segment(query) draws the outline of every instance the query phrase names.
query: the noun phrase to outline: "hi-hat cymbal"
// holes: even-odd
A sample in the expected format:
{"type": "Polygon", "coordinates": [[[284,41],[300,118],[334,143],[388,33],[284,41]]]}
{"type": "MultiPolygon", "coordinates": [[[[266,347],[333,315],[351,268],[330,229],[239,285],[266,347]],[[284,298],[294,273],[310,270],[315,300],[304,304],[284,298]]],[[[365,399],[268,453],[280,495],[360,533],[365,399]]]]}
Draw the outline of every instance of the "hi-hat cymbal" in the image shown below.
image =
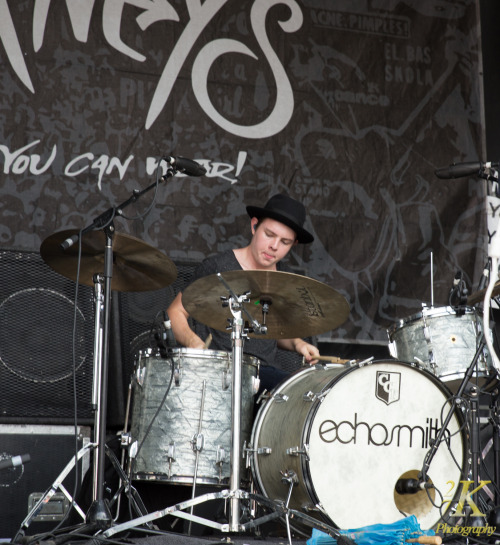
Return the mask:
{"type": "MultiPolygon", "coordinates": [[[[336,328],[346,320],[349,314],[349,306],[345,298],[338,292],[325,284],[310,278],[292,273],[259,270],[221,272],[223,278],[237,297],[249,291],[250,303],[245,303],[245,307],[254,319],[262,324],[262,308],[261,301],[268,299],[271,303],[266,317],[267,335],[252,335],[253,337],[281,339],[312,336],[336,328]]],[[[229,308],[222,306],[221,297],[231,297],[217,274],[199,278],[183,292],[182,301],[184,307],[190,315],[200,322],[216,330],[227,331],[228,319],[233,317],[229,308]]],[[[243,312],[242,317],[245,322],[248,318],[243,312]]]]}
{"type": "MultiPolygon", "coordinates": [[[[483,301],[487,290],[487,287],[470,295],[467,300],[467,304],[471,306],[483,301]]],[[[493,288],[491,297],[494,297],[500,294],[500,281],[497,281],[493,288]]]]}
{"type": "MultiPolygon", "coordinates": [[[[147,291],[159,289],[169,285],[177,278],[177,270],[173,262],[160,251],[136,238],[128,235],[115,233],[113,239],[113,263],[111,289],[118,291],[147,291]]],[[[77,281],[78,251],[78,242],[66,250],[61,247],[61,243],[73,236],[78,234],[79,230],[64,230],[56,233],[46,238],[41,244],[40,253],[44,261],[53,269],[60,274],[72,280],[77,281]]],[[[104,273],[105,233],[101,230],[95,230],[83,235],[81,247],[81,262],[79,278],[79,283],[89,286],[94,286],[94,275],[98,273],[104,273]]]]}

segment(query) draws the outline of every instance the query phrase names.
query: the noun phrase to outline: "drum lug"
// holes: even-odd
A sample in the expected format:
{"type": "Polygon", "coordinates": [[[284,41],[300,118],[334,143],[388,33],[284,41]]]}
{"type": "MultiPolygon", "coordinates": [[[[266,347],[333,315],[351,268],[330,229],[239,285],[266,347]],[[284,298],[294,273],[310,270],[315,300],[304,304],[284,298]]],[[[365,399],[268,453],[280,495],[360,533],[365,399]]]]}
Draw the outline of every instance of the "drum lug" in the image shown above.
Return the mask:
{"type": "Polygon", "coordinates": [[[272,396],[273,400],[277,403],[287,402],[289,398],[290,397],[285,394],[279,393],[276,393],[276,394],[272,396]]]}
{"type": "Polygon", "coordinates": [[[254,450],[251,444],[247,445],[246,440],[243,445],[242,452],[242,457],[246,459],[246,468],[250,467],[250,462],[251,454],[254,454],[267,456],[272,454],[272,448],[268,447],[260,447],[254,450]]]}
{"type": "Polygon", "coordinates": [[[146,373],[146,368],[144,367],[140,368],[138,368],[136,374],[136,380],[139,386],[143,387],[146,373]]]}
{"type": "Polygon", "coordinates": [[[292,456],[298,457],[299,456],[305,456],[308,461],[309,461],[309,446],[308,444],[304,444],[302,449],[301,450],[299,446],[291,447],[286,449],[286,454],[292,456]]]}
{"type": "Polygon", "coordinates": [[[222,374],[222,390],[224,391],[229,389],[231,382],[229,378],[228,377],[228,372],[224,370],[222,374]]]}
{"type": "Polygon", "coordinates": [[[257,376],[253,376],[251,377],[252,391],[253,395],[256,395],[258,392],[260,388],[260,378],[257,376]]]}
{"type": "Polygon", "coordinates": [[[181,369],[179,364],[175,364],[174,373],[174,382],[176,387],[179,387],[181,383],[182,374],[181,369]]]}
{"type": "Polygon", "coordinates": [[[202,451],[204,447],[204,435],[201,433],[198,433],[194,434],[190,442],[191,442],[192,447],[193,451],[202,451]]]}
{"type": "Polygon", "coordinates": [[[121,432],[120,437],[120,446],[123,447],[127,447],[131,444],[132,440],[130,432],[121,432]]]}
{"type": "Polygon", "coordinates": [[[310,391],[304,394],[303,395],[303,401],[309,402],[313,402],[317,400],[321,401],[322,402],[327,395],[328,395],[331,390],[332,389],[329,389],[325,391],[320,393],[315,393],[310,391]]]}
{"type": "Polygon", "coordinates": [[[172,472],[172,463],[176,461],[175,456],[175,444],[174,442],[170,442],[168,449],[167,455],[168,467],[168,478],[171,478],[172,472]]]}
{"type": "Polygon", "coordinates": [[[224,447],[220,445],[217,446],[216,457],[216,461],[215,463],[217,467],[218,465],[219,471],[219,482],[222,482],[222,466],[226,461],[226,453],[224,447]]]}
{"type": "Polygon", "coordinates": [[[129,457],[130,459],[134,459],[136,456],[138,449],[138,442],[136,441],[132,442],[129,449],[129,457]]]}

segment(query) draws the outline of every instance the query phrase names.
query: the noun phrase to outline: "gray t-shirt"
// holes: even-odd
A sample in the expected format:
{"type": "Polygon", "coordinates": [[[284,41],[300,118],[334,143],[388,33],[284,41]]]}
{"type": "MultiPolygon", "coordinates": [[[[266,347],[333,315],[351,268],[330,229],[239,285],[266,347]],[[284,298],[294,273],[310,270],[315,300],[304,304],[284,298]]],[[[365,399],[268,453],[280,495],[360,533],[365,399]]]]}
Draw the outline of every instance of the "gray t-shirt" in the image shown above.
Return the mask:
{"type": "MultiPolygon", "coordinates": [[[[200,278],[215,274],[229,271],[242,270],[233,250],[228,250],[217,255],[206,258],[196,269],[188,285],[200,278]]],[[[245,340],[243,353],[251,355],[259,359],[262,365],[273,365],[276,357],[277,345],[277,341],[273,339],[259,338],[250,338],[245,340]]],[[[212,333],[212,341],[210,349],[232,352],[232,345],[230,332],[224,332],[212,329],[194,320],[193,320],[194,332],[204,341],[212,333]]],[[[290,272],[288,268],[280,262],[277,263],[277,271],[290,272]]]]}

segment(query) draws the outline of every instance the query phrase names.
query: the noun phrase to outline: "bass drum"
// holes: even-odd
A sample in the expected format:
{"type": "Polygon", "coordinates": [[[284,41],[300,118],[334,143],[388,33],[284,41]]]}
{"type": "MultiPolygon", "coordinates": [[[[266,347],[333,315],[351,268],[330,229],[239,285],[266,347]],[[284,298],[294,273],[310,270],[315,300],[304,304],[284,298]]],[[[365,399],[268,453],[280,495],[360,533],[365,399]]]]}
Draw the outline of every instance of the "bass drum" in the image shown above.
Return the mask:
{"type": "MultiPolygon", "coordinates": [[[[415,514],[423,530],[433,527],[457,498],[466,457],[465,435],[462,430],[462,415],[456,411],[452,414],[445,440],[437,450],[427,473],[432,483],[448,501],[441,511],[433,506],[424,490],[411,494],[398,494],[395,489],[398,480],[416,478],[423,465],[424,459],[440,428],[440,421],[448,415],[450,392],[435,376],[417,366],[391,360],[351,366],[328,365],[311,367],[297,372],[278,386],[257,415],[252,432],[251,444],[253,477],[261,493],[269,499],[286,501],[290,484],[282,480],[284,475],[294,476],[296,483],[292,490],[289,507],[345,529],[380,523],[391,523],[402,518],[402,513],[415,514]]],[[[431,488],[429,493],[437,505],[440,496],[431,488]]]]}
{"type": "MultiPolygon", "coordinates": [[[[177,348],[167,351],[167,359],[153,354],[140,355],[133,384],[133,407],[131,421],[131,431],[132,441],[137,441],[138,449],[133,465],[133,479],[140,481],[156,481],[174,484],[198,484],[228,486],[230,479],[230,459],[232,435],[232,354],[221,351],[177,348]],[[167,387],[173,375],[173,379],[169,392],[167,387]]],[[[241,424],[241,443],[249,440],[252,428],[254,399],[257,388],[258,360],[244,354],[242,363],[241,424]]],[[[249,483],[250,475],[245,475],[242,470],[240,476],[244,482],[249,483]]]]}

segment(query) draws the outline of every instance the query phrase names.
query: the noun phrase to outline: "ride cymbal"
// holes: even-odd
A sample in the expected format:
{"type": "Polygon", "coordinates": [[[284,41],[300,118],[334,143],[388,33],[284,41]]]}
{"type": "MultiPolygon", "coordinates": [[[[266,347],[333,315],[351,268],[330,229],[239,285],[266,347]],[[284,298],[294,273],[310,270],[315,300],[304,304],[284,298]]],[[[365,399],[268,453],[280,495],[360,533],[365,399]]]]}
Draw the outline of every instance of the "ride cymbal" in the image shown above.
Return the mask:
{"type": "MultiPolygon", "coordinates": [[[[118,291],[145,291],[156,290],[170,285],[177,278],[177,270],[173,262],[164,254],[153,247],[134,237],[124,234],[115,233],[113,237],[113,263],[111,289],[118,291]]],[[[65,250],[61,247],[61,243],[73,236],[78,234],[79,230],[64,230],[56,233],[46,238],[41,244],[40,253],[43,260],[54,270],[60,274],[76,282],[77,278],[78,254],[78,243],[65,250]]],[[[94,286],[94,274],[104,273],[104,255],[106,238],[103,230],[94,230],[82,236],[79,283],[89,286],[94,286]]]]}
{"type": "MultiPolygon", "coordinates": [[[[313,336],[335,328],[346,320],[349,314],[349,306],[345,298],[338,292],[325,284],[310,278],[292,273],[273,271],[249,270],[224,272],[220,275],[238,297],[249,291],[249,303],[244,303],[246,309],[255,320],[262,324],[262,301],[270,301],[269,311],[266,317],[267,334],[263,335],[251,334],[252,337],[281,339],[313,336]]],[[[200,322],[216,330],[227,331],[228,318],[233,317],[229,308],[222,306],[221,297],[231,297],[218,274],[199,278],[185,290],[182,297],[183,305],[190,315],[200,322]]],[[[247,321],[248,317],[242,312],[243,321],[247,321]]]]}

